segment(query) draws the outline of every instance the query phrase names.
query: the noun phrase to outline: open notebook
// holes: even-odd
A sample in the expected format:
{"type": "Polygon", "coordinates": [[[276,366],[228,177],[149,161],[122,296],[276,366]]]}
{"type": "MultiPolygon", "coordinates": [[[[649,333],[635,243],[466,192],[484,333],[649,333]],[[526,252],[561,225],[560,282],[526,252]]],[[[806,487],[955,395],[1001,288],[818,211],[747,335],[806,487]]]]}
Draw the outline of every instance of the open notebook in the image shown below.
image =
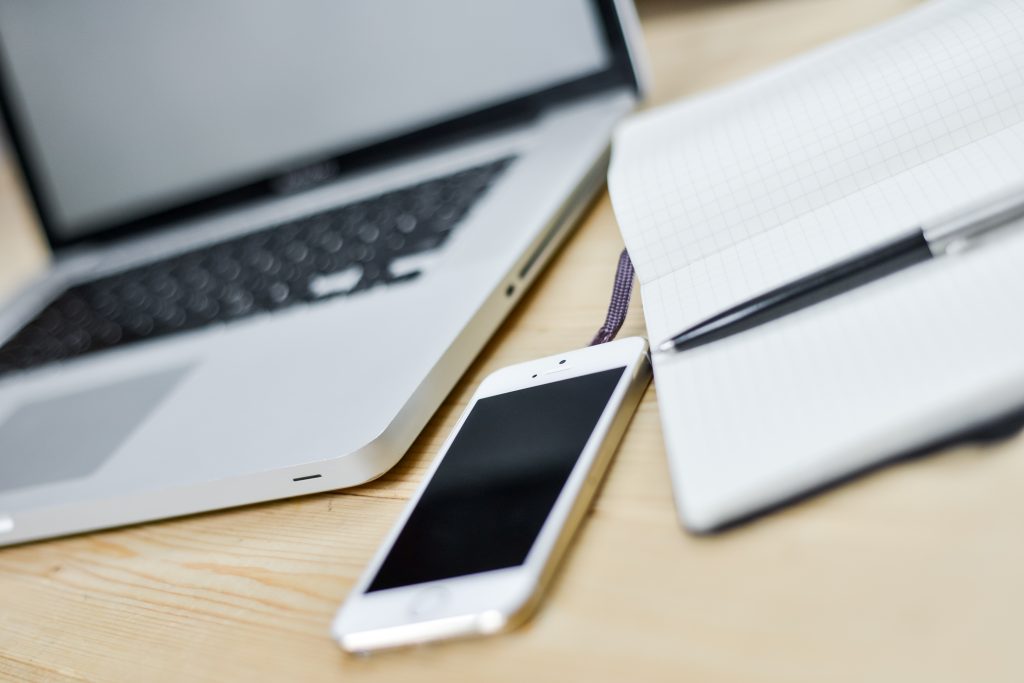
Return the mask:
{"type": "MultiPolygon", "coordinates": [[[[1024,2],[1012,0],[949,0],[929,3],[882,26],[834,44],[736,85],[633,117],[616,134],[609,183],[615,211],[638,274],[650,340],[654,345],[698,320],[759,293],[903,234],[920,223],[1024,181],[1024,2]]],[[[678,508],[685,524],[694,531],[710,530],[897,455],[953,435],[1024,405],[1024,227],[1015,228],[956,258],[935,259],[751,331],[692,350],[655,358],[656,384],[678,508]]]]}

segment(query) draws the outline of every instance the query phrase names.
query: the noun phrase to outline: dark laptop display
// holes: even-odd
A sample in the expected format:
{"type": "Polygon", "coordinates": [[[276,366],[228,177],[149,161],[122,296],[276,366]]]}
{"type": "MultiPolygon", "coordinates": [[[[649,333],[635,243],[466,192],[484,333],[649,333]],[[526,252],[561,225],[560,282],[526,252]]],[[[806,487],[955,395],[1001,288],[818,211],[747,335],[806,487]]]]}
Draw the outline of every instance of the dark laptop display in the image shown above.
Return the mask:
{"type": "Polygon", "coordinates": [[[345,154],[567,84],[620,70],[600,14],[608,9],[587,0],[522,0],[480,3],[469,0],[352,3],[321,0],[250,2],[243,0],[192,0],[142,5],[121,0],[93,0],[87,3],[0,2],[0,82],[6,115],[51,244],[58,246],[96,235],[178,217],[186,207],[205,208],[203,201],[241,199],[272,191],[288,191],[329,179],[342,171],[345,154]]]}

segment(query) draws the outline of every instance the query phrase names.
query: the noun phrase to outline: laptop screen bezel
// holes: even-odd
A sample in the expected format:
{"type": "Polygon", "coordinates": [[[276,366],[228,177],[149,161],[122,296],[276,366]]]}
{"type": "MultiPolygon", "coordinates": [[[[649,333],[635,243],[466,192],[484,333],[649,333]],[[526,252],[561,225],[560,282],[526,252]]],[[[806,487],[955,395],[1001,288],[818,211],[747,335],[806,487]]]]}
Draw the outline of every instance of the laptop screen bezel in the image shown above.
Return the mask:
{"type": "Polygon", "coordinates": [[[120,221],[96,223],[82,226],[84,234],[68,237],[62,236],[42,182],[41,164],[29,153],[25,132],[27,128],[15,102],[2,49],[0,49],[0,111],[12,148],[49,245],[54,251],[85,242],[103,242],[140,234],[216,211],[225,211],[241,204],[288,194],[334,180],[356,170],[412,152],[443,144],[452,137],[464,135],[469,131],[528,118],[554,103],[625,85],[639,92],[640,85],[629,54],[629,48],[615,0],[592,0],[598,12],[609,53],[609,66],[605,70],[565,82],[369,146],[339,154],[328,152],[321,158],[283,165],[264,178],[193,199],[174,207],[120,221]]]}

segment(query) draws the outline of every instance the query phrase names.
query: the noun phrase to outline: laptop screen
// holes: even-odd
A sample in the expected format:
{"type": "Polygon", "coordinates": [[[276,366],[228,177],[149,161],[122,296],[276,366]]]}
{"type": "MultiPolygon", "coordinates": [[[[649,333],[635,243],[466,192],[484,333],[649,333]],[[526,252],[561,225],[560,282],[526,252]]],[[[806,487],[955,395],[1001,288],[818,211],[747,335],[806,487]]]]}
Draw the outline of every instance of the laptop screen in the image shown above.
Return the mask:
{"type": "Polygon", "coordinates": [[[228,192],[319,160],[337,156],[610,69],[613,57],[598,4],[590,0],[430,0],[375,0],[371,3],[330,0],[183,0],[154,3],[119,0],[80,2],[0,0],[0,44],[5,108],[52,243],[71,242],[228,192]]]}

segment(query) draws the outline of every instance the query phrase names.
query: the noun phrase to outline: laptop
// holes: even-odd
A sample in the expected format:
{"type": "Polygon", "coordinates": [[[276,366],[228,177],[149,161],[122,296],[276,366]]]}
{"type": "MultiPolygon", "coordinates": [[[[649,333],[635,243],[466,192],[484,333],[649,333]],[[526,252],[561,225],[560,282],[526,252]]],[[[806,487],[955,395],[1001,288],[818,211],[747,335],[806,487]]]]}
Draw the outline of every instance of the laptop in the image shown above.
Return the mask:
{"type": "Polygon", "coordinates": [[[140,5],[129,0],[42,4],[0,0],[0,92],[8,135],[53,254],[52,266],[0,309],[0,545],[357,485],[379,476],[396,463],[482,346],[535,278],[603,182],[611,129],[635,105],[644,87],[636,59],[638,28],[631,5],[613,0],[531,0],[356,3],[316,0],[251,3],[241,0],[198,0],[140,5]]]}

